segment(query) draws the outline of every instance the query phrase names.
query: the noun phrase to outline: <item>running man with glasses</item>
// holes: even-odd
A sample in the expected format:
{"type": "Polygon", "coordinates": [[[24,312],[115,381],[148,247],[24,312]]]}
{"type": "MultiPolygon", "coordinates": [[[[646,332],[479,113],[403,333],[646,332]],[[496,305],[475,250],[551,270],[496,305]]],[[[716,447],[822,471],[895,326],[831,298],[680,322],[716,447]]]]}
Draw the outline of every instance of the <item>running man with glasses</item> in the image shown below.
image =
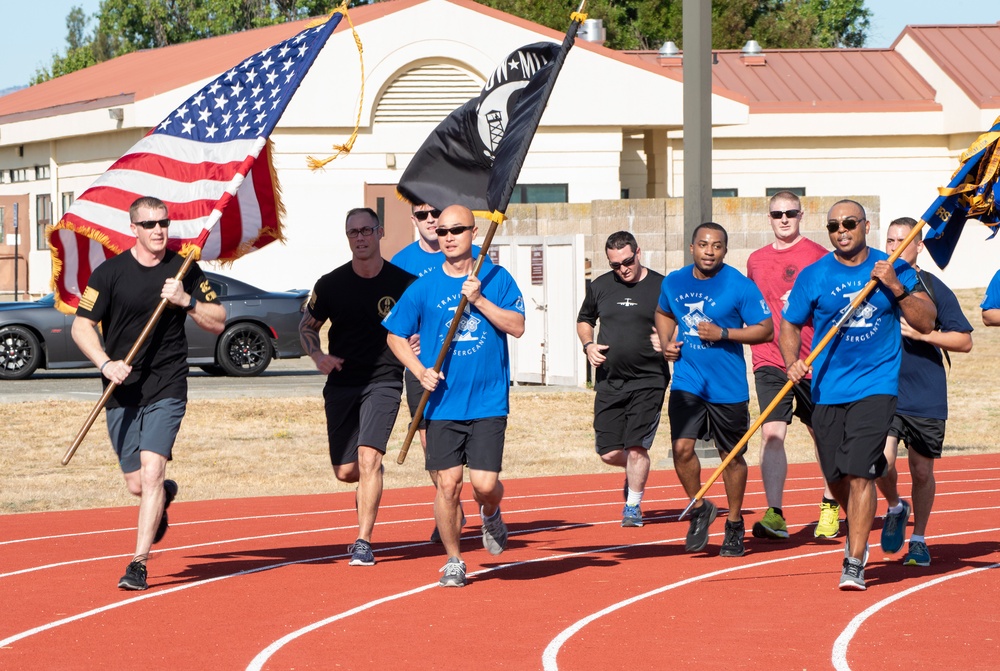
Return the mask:
{"type": "Polygon", "coordinates": [[[105,406],[109,434],[129,491],[140,498],[135,553],[118,583],[119,589],[147,590],[147,561],[151,545],[160,541],[168,529],[167,508],[179,491],[176,482],[165,479],[166,465],[186,410],[188,368],[185,323],[189,315],[200,328],[219,335],[225,326],[226,312],[199,266],[194,263],[181,281],[174,280],[185,259],[167,248],[169,220],[166,205],[155,197],[141,197],[130,206],[129,215],[135,243],[131,249],[106,261],[93,270],[72,324],[72,337],[79,348],[100,370],[105,389],[111,381],[117,385],[105,406]],[[169,303],[130,365],[123,362],[163,298],[169,303]],[[99,322],[104,338],[103,344],[95,328],[99,322]]]}
{"type": "MultiPolygon", "coordinates": [[[[759,407],[761,412],[771,403],[787,381],[784,361],[777,343],[780,330],[780,315],[793,285],[801,270],[827,254],[827,250],[801,234],[800,227],[803,211],[799,197],[790,191],[781,191],[770,198],[768,217],[775,241],[751,253],[747,261],[747,277],[757,285],[769,306],[774,327],[774,337],[767,342],[750,346],[759,407]]],[[[816,446],[812,425],[811,375],[807,377],[787,393],[762,426],[760,467],[768,508],[761,520],[753,524],[753,536],[761,538],[787,539],[789,535],[782,508],[782,500],[787,470],[785,443],[788,427],[796,415],[806,427],[816,446]]],[[[839,506],[824,481],[824,494],[820,506],[819,520],[814,530],[814,537],[832,538],[839,534],[839,506]]],[[[803,327],[801,359],[810,354],[813,329],[811,323],[803,327]]]]}
{"type": "Polygon", "coordinates": [[[500,477],[509,404],[510,375],[507,336],[520,337],[524,331],[524,304],[521,292],[507,270],[495,265],[481,268],[482,278],[470,276],[474,266],[472,243],[477,229],[470,209],[455,204],[443,210],[436,231],[445,262],[412,284],[383,323],[388,331],[388,346],[431,394],[424,410],[428,419],[426,469],[437,472],[437,487],[434,507],[436,524],[448,558],[439,584],[446,587],[465,587],[467,570],[460,551],[461,515],[460,496],[467,464],[474,497],[480,506],[483,545],[491,555],[498,555],[507,548],[508,529],[499,512],[504,490],[500,477]],[[441,372],[434,372],[433,365],[455,318],[461,319],[441,372]],[[422,345],[419,356],[409,345],[412,335],[419,334],[422,345]],[[463,315],[455,313],[462,296],[468,299],[463,315]]]}
{"type": "MultiPolygon", "coordinates": [[[[411,208],[411,220],[417,233],[417,239],[396,253],[390,261],[418,278],[440,267],[444,260],[436,231],[441,211],[426,203],[412,203],[411,208]]],[[[411,419],[415,415],[423,390],[419,380],[407,368],[404,372],[404,386],[411,419]]],[[[421,446],[426,458],[426,432],[427,420],[424,416],[418,426],[421,446]]],[[[441,543],[439,531],[435,527],[430,536],[431,542],[441,543]]],[[[414,334],[411,345],[419,355],[419,336],[414,334]]],[[[472,251],[474,259],[479,257],[480,248],[473,244],[472,251]]],[[[436,471],[428,471],[432,483],[436,486],[436,471]]],[[[484,264],[492,263],[486,258],[484,264]]],[[[463,527],[465,521],[463,512],[463,527]]]]}
{"type": "Polygon", "coordinates": [[[870,225],[861,204],[851,200],[840,200],[829,210],[827,228],[834,251],[801,271],[784,309],[779,343],[789,379],[797,384],[812,372],[813,424],[825,479],[847,517],[848,528],[839,586],[841,590],[865,590],[864,569],[868,554],[868,541],[876,510],[876,479],[886,474],[885,444],[896,409],[901,348],[900,319],[904,319],[915,331],[926,335],[934,328],[936,309],[919,285],[915,271],[902,259],[891,265],[886,254],[865,244],[870,225]],[[808,368],[801,357],[802,327],[811,320],[814,326],[813,347],[846,314],[851,302],[871,279],[879,280],[875,289],[851,312],[835,336],[808,368]]]}
{"type": "Polygon", "coordinates": [[[299,327],[300,340],[319,371],[327,375],[324,396],[330,457],[336,479],[358,485],[356,502],[359,528],[357,539],[349,548],[351,566],[372,566],[375,562],[371,541],[383,487],[383,459],[401,399],[403,366],[388,348],[385,339],[386,332],[381,322],[415,277],[381,258],[380,243],[385,232],[375,212],[366,207],[349,210],[346,219],[346,233],[352,253],[352,260],[320,278],[316,283],[299,327]],[[322,325],[330,320],[327,354],[323,352],[319,333],[322,325]]]}
{"type": "Polygon", "coordinates": [[[604,463],[625,469],[624,506],[621,525],[625,527],[642,527],[643,521],[640,506],[650,468],[649,451],[659,425],[666,387],[670,377],[668,365],[660,353],[660,346],[654,325],[654,316],[663,275],[642,265],[641,251],[634,236],[625,230],[610,235],[606,242],[605,251],[612,272],[601,275],[588,286],[578,317],[577,330],[586,357],[595,370],[594,423],[596,450],[604,463]],[[595,341],[595,327],[599,320],[600,329],[595,341]]]}
{"type": "MultiPolygon", "coordinates": [[[[919,268],[917,258],[924,245],[918,238],[903,250],[900,257],[916,270],[919,282],[938,310],[934,330],[925,335],[913,330],[905,320],[901,322],[903,345],[897,407],[885,446],[885,454],[888,464],[886,475],[875,482],[889,505],[882,527],[881,546],[886,553],[895,553],[902,548],[911,505],[898,495],[896,458],[899,442],[906,442],[911,482],[913,527],[903,565],[929,566],[932,560],[924,537],[935,497],[934,460],[942,456],[948,408],[947,391],[947,374],[944,364],[948,352],[970,352],[973,345],[972,328],[953,292],[937,277],[919,268]]],[[[886,250],[889,254],[896,250],[917,224],[910,216],[893,220],[887,229],[886,250]]]]}
{"type": "MultiPolygon", "coordinates": [[[[728,233],[719,223],[705,222],[694,230],[690,247],[693,263],[669,274],[663,281],[655,316],[656,327],[665,359],[674,363],[672,384],[668,404],[674,467],[687,495],[693,499],[701,488],[701,465],[695,449],[697,438],[713,439],[722,459],[731,452],[749,428],[749,391],[743,345],[767,342],[773,338],[773,326],[768,306],[757,287],[736,269],[724,263],[728,247],[728,233]]],[[[748,473],[744,447],[722,474],[728,502],[728,513],[720,557],[739,557],[745,554],[742,508],[748,473]]],[[[707,546],[710,525],[717,515],[717,507],[709,499],[700,499],[691,511],[685,546],[686,552],[700,552],[707,546]]]]}

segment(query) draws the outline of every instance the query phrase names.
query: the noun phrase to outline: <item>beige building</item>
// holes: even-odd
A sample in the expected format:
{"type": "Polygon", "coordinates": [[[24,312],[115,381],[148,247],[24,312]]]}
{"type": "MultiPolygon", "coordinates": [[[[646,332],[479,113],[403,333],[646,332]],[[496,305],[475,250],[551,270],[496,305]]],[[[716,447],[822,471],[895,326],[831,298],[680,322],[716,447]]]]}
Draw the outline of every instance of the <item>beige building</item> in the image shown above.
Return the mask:
{"type": "MultiPolygon", "coordinates": [[[[842,196],[864,197],[876,222],[901,215],[919,216],[950,177],[959,155],[1000,111],[1000,73],[970,73],[945,46],[957,35],[967,47],[964,58],[996,69],[996,60],[975,55],[1000,50],[1000,26],[908,27],[890,49],[718,52],[714,73],[712,119],[714,127],[713,182],[717,194],[751,201],[717,201],[716,216],[748,250],[758,241],[761,222],[747,223],[751,211],[765,209],[765,195],[776,189],[795,188],[806,197],[810,207],[804,226],[816,236],[822,229],[825,203],[842,196]]],[[[413,238],[405,207],[394,198],[394,187],[416,149],[439,120],[477,93],[501,59],[519,46],[542,40],[562,41],[562,34],[466,0],[398,0],[354,9],[350,14],[364,45],[363,99],[356,46],[345,21],[331,37],[273,133],[276,167],[286,207],[286,245],[272,245],[241,260],[226,272],[268,289],[304,287],[349,257],[346,239],[338,233],[346,210],[365,203],[385,213],[390,253],[413,238]],[[305,157],[325,155],[352,132],[360,105],[360,130],[353,151],[319,171],[308,170],[305,157]]],[[[616,51],[579,39],[564,67],[520,177],[516,202],[556,201],[561,234],[583,233],[587,259],[603,270],[599,239],[607,226],[634,227],[659,270],[682,263],[678,202],[635,199],[672,199],[683,193],[681,57],[616,51]],[[624,217],[590,216],[590,212],[625,212],[624,217]]],[[[18,203],[19,288],[37,296],[48,291],[51,267],[42,233],[112,162],[195,91],[244,58],[301,30],[299,22],[128,55],[0,98],[0,293],[13,290],[14,260],[13,204],[18,203]]],[[[970,227],[945,278],[954,287],[984,287],[997,265],[976,228],[970,227]]],[[[547,221],[525,222],[536,210],[511,206],[519,221],[501,233],[545,234],[547,221]]]]}

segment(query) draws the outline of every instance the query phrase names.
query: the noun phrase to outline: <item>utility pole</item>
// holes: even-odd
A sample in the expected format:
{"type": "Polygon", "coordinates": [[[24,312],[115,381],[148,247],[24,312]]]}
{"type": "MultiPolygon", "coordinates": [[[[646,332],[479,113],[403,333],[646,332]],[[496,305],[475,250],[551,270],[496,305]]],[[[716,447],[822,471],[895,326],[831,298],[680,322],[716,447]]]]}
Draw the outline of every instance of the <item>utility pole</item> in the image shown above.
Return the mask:
{"type": "Polygon", "coordinates": [[[712,219],[712,114],[711,95],[712,79],[711,2],[707,0],[683,0],[682,11],[683,39],[683,115],[684,207],[684,247],[688,245],[697,226],[712,219]]]}

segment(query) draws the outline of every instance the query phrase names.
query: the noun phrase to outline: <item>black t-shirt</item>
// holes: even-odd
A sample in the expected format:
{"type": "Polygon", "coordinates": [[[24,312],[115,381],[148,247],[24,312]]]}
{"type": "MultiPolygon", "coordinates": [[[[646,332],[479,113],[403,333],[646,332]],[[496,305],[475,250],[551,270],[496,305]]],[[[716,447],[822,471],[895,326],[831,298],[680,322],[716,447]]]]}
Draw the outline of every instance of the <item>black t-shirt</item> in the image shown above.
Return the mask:
{"type": "Polygon", "coordinates": [[[577,321],[595,326],[600,319],[600,326],[596,343],[611,346],[602,353],[608,358],[596,371],[595,390],[600,391],[627,391],[646,388],[665,388],[670,378],[669,369],[662,355],[654,350],[650,341],[663,275],[647,268],[646,276],[634,285],[623,282],[615,272],[609,272],[593,280],[588,288],[577,321]]]}
{"type": "Polygon", "coordinates": [[[387,331],[381,324],[405,290],[416,278],[412,275],[386,261],[378,275],[372,278],[363,278],[354,273],[351,261],[318,279],[307,307],[311,316],[321,322],[329,320],[331,324],[328,334],[328,354],[345,359],[341,370],[331,370],[327,383],[334,386],[363,386],[371,382],[402,379],[403,366],[392,353],[386,342],[387,331]]]}
{"type": "MultiPolygon", "coordinates": [[[[100,323],[107,355],[113,360],[124,359],[161,301],[161,292],[166,279],[175,277],[185,258],[168,249],[162,263],[152,267],[142,266],[128,250],[102,263],[92,273],[76,314],[100,323]]],[[[133,370],[123,384],[117,386],[108,402],[108,407],[144,406],[165,398],[187,400],[188,348],[185,331],[186,314],[181,307],[168,304],[150,335],[139,350],[132,363],[133,370]]],[[[217,297],[197,263],[192,265],[183,280],[184,290],[200,301],[218,303],[217,297]]],[[[110,383],[107,379],[102,379],[105,387],[110,383]]]]}

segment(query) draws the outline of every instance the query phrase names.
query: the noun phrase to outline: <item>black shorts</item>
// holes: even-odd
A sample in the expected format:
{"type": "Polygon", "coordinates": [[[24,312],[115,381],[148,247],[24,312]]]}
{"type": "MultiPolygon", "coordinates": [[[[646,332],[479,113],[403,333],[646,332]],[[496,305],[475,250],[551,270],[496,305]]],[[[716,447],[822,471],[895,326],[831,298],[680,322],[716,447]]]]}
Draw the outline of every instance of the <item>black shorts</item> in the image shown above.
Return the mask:
{"type": "Polygon", "coordinates": [[[922,456],[929,459],[936,459],[942,457],[946,421],[939,419],[918,417],[896,414],[893,418],[888,434],[890,436],[896,437],[906,445],[907,449],[913,450],[922,456]]]}
{"type": "Polygon", "coordinates": [[[123,473],[133,473],[141,468],[141,451],[150,451],[165,457],[168,461],[172,460],[172,449],[186,410],[186,401],[181,399],[165,398],[145,406],[131,406],[112,408],[106,408],[106,421],[112,445],[119,459],[120,466],[123,473]]]}
{"type": "Polygon", "coordinates": [[[426,459],[425,466],[426,470],[443,470],[467,464],[470,469],[499,473],[501,470],[507,421],[507,417],[490,417],[471,420],[432,420],[428,421],[426,459]]]}
{"type": "Polygon", "coordinates": [[[627,392],[598,392],[595,397],[594,406],[594,418],[595,442],[597,454],[603,455],[613,451],[633,447],[641,447],[648,450],[651,446],[659,425],[665,393],[665,388],[646,388],[627,392]]]}
{"type": "Polygon", "coordinates": [[[834,405],[815,404],[813,415],[814,427],[821,466],[827,482],[833,483],[848,475],[873,480],[886,474],[887,463],[884,453],[886,439],[895,411],[897,396],[887,395],[873,395],[850,403],[834,405]]]}
{"type": "MultiPolygon", "coordinates": [[[[791,424],[793,416],[798,417],[803,424],[808,427],[812,426],[813,405],[811,393],[811,379],[806,378],[794,385],[785,395],[770,414],[766,421],[783,421],[787,424],[791,424]]],[[[777,367],[769,366],[764,366],[754,371],[755,385],[761,413],[770,404],[788,381],[786,373],[777,367]]]]}
{"type": "Polygon", "coordinates": [[[384,454],[397,414],[401,398],[401,383],[396,381],[381,381],[362,386],[339,387],[327,384],[324,388],[324,396],[330,458],[333,465],[342,465],[358,461],[358,445],[373,447],[384,454]]]}
{"type": "MultiPolygon", "coordinates": [[[[407,404],[409,409],[411,420],[415,414],[421,397],[424,391],[422,384],[408,369],[404,369],[404,382],[407,404]]],[[[426,416],[422,414],[421,419],[418,425],[419,429],[427,429],[427,421],[426,416]]]]}
{"type": "MultiPolygon", "coordinates": [[[[668,402],[668,417],[670,422],[672,442],[682,438],[709,440],[713,440],[721,454],[728,454],[745,435],[750,425],[748,402],[725,404],[711,403],[692,393],[672,390],[668,402]]],[[[747,449],[745,444],[740,453],[742,455],[747,449]]]]}

